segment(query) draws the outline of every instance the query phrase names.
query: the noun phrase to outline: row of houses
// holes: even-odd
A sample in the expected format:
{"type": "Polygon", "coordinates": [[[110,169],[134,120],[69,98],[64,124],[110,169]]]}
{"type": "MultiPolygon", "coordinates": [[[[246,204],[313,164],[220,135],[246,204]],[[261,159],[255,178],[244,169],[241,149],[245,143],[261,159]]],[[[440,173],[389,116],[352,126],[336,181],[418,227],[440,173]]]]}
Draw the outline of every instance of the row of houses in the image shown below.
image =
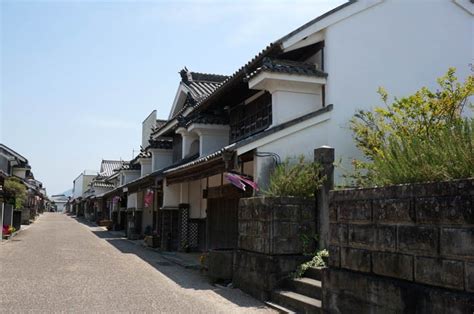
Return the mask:
{"type": "MultiPolygon", "coordinates": [[[[423,86],[433,87],[436,83],[433,79],[444,74],[449,67],[456,67],[461,78],[469,74],[469,65],[473,60],[472,1],[456,0],[418,1],[363,0],[348,2],[314,19],[270,44],[230,75],[202,73],[183,68],[179,73],[175,97],[170,110],[167,119],[158,119],[156,111],[152,111],[142,123],[141,151],[131,160],[103,160],[97,172],[82,172],[74,182],[74,197],[65,205],[68,211],[92,220],[105,221],[115,230],[123,230],[131,239],[150,234],[157,235],[161,247],[166,250],[190,250],[233,249],[238,245],[237,212],[240,198],[260,193],[267,187],[272,169],[283,159],[303,155],[310,161],[315,148],[326,145],[336,148],[336,159],[347,165],[351,159],[361,156],[354,145],[347,123],[358,109],[367,109],[380,103],[376,90],[382,85],[395,96],[408,95],[423,86]]],[[[336,184],[343,184],[340,170],[336,174],[336,184]]]]}
{"type": "Polygon", "coordinates": [[[9,147],[0,143],[0,226],[2,226],[0,240],[4,235],[2,230],[8,230],[9,226],[13,226],[15,230],[19,230],[22,224],[28,224],[35,219],[37,215],[49,209],[50,205],[50,201],[46,194],[46,190],[42,183],[35,178],[31,166],[26,158],[9,147]],[[18,194],[17,190],[23,190],[25,195],[23,202],[17,202],[18,194]],[[8,181],[14,182],[18,187],[14,190],[9,188],[8,181]]]}

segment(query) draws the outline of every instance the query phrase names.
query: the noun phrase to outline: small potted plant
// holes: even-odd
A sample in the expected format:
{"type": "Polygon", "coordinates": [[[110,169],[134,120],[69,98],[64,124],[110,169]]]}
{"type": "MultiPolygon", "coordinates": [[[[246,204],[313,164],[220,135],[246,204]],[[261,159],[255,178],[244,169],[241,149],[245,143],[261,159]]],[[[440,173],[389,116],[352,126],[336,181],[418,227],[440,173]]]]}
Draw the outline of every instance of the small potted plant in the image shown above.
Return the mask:
{"type": "Polygon", "coordinates": [[[7,237],[12,235],[16,230],[12,225],[3,225],[3,227],[2,232],[3,236],[7,237]]]}
{"type": "Polygon", "coordinates": [[[183,246],[184,252],[189,253],[191,249],[190,246],[188,242],[186,242],[183,246]]]}

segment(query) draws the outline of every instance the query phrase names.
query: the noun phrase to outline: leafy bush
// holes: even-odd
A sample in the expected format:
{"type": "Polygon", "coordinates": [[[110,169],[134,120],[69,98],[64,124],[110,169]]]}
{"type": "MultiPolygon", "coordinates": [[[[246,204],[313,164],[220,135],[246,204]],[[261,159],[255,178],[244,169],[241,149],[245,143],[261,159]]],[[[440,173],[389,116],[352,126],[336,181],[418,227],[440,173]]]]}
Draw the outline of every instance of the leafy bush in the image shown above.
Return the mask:
{"type": "Polygon", "coordinates": [[[474,177],[474,119],[466,119],[451,125],[447,125],[435,130],[427,137],[422,134],[417,134],[390,139],[386,147],[382,148],[382,153],[374,156],[373,165],[377,175],[373,180],[375,184],[380,185],[393,184],[402,182],[407,183],[430,181],[440,181],[458,178],[474,177]]]}
{"type": "Polygon", "coordinates": [[[296,162],[293,162],[288,158],[276,167],[270,177],[270,183],[267,190],[263,191],[265,195],[272,196],[284,196],[307,197],[313,197],[318,188],[320,188],[325,178],[320,175],[321,167],[319,163],[305,161],[304,156],[300,156],[296,162]]]}
{"type": "Polygon", "coordinates": [[[354,172],[349,176],[355,184],[365,186],[441,180],[473,176],[472,167],[472,119],[462,120],[462,113],[468,103],[469,97],[474,94],[474,76],[470,75],[463,84],[457,81],[454,68],[450,68],[446,74],[437,80],[440,88],[436,93],[424,87],[412,95],[404,98],[395,98],[393,104],[388,104],[388,93],[380,87],[379,92],[386,107],[377,107],[372,111],[359,110],[350,122],[350,127],[353,132],[356,145],[366,157],[366,161],[353,160],[354,172]]]}
{"type": "Polygon", "coordinates": [[[25,185],[21,183],[19,179],[12,177],[10,177],[5,180],[4,184],[4,188],[7,194],[11,196],[11,197],[15,199],[15,208],[21,208],[25,202],[27,198],[27,190],[25,185]]]}

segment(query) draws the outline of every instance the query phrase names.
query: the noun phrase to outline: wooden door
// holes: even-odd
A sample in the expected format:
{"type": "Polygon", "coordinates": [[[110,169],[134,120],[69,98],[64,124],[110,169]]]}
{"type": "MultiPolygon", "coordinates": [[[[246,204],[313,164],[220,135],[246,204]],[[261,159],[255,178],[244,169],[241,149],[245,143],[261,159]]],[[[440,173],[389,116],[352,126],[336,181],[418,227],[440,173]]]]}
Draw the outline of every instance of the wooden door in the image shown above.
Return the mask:
{"type": "Polygon", "coordinates": [[[214,199],[208,199],[207,221],[208,231],[208,249],[233,249],[237,247],[238,233],[238,207],[239,199],[233,198],[216,198],[214,199]]]}

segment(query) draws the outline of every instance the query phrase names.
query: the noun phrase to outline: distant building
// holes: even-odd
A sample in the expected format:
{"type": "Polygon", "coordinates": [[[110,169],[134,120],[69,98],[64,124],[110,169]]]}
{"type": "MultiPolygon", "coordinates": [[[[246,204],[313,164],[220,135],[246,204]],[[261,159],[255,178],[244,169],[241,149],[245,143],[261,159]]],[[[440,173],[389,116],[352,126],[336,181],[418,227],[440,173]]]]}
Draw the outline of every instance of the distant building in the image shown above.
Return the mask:
{"type": "Polygon", "coordinates": [[[0,144],[0,175],[1,179],[0,186],[0,226],[7,225],[12,225],[17,229],[21,228],[21,224],[27,224],[37,216],[37,214],[43,212],[49,202],[46,195],[46,190],[41,182],[36,180],[27,159],[23,156],[4,144],[0,144]],[[21,207],[15,208],[14,195],[10,195],[4,188],[4,181],[10,178],[14,178],[20,183],[25,186],[27,193],[27,198],[21,207]]]}
{"type": "Polygon", "coordinates": [[[97,171],[85,170],[79,174],[73,181],[73,197],[72,195],[73,201],[73,211],[76,215],[80,216],[84,216],[84,210],[83,206],[81,206],[80,202],[82,199],[85,192],[89,187],[90,184],[94,178],[97,174],[97,171]]]}
{"type": "Polygon", "coordinates": [[[52,195],[50,198],[53,209],[57,212],[62,212],[64,211],[64,207],[68,200],[68,198],[66,195],[62,194],[58,194],[56,195],[52,195]]]}

